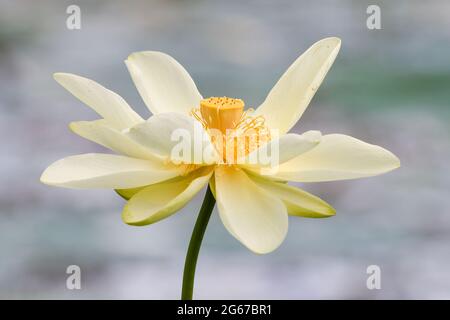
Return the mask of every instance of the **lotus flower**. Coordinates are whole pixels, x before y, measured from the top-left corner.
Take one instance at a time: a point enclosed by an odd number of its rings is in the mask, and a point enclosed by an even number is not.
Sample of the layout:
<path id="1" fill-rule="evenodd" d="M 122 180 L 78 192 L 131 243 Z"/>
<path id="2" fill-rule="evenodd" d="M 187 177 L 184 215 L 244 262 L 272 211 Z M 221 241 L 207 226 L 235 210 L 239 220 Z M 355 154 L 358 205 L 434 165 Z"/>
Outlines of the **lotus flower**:
<path id="1" fill-rule="evenodd" d="M 127 200 L 122 216 L 125 223 L 132 225 L 147 225 L 168 217 L 183 207 L 203 188 L 209 184 L 217 202 L 220 218 L 228 231 L 251 251 L 261 254 L 271 252 L 281 244 L 288 230 L 288 215 L 317 218 L 334 216 L 335 211 L 330 205 L 312 194 L 290 185 L 285 182 L 317 182 L 360 178 L 382 174 L 400 166 L 399 159 L 386 149 L 343 134 L 322 134 L 318 131 L 309 131 L 302 134 L 288 133 L 304 112 L 334 61 L 342 42 L 337 38 L 326 38 L 314 44 L 291 65 L 272 89 L 258 108 L 244 110 L 244 100 L 224 97 L 203 98 L 189 74 L 175 59 L 164 53 L 152 51 L 132 53 L 125 62 L 132 78 L 146 105 L 153 115 L 145 121 L 118 95 L 93 81 L 73 74 L 57 73 L 53 76 L 61 85 L 101 116 L 99 120 L 72 122 L 70 130 L 119 154 L 94 153 L 70 156 L 52 164 L 42 173 L 41 182 L 50 185 L 73 188 L 105 188 L 114 189 Z M 256 161 L 249 161 L 253 154 L 271 153 L 277 158 L 276 170 L 256 157 Z M 182 152 L 174 152 L 180 142 L 173 137 L 177 130 L 186 135 Z M 247 142 L 250 132 L 257 138 Z"/>

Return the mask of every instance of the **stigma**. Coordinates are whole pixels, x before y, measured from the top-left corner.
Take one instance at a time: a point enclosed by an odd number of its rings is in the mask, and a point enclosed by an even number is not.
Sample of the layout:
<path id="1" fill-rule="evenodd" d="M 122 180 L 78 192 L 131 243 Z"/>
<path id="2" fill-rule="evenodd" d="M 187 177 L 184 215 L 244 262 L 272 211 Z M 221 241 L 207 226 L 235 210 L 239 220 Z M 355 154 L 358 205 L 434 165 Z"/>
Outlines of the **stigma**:
<path id="1" fill-rule="evenodd" d="M 218 129 L 225 134 L 227 130 L 235 128 L 241 119 L 244 111 L 244 100 L 226 97 L 209 97 L 211 98 L 204 99 L 200 101 L 200 113 L 208 128 Z"/>

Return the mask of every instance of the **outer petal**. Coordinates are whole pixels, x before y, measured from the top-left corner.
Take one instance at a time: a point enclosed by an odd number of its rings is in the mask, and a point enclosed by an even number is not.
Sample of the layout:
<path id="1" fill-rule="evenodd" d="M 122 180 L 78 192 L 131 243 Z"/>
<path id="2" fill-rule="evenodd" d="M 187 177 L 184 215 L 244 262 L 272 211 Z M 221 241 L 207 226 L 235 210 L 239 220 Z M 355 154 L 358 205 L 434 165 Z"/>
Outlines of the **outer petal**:
<path id="1" fill-rule="evenodd" d="M 212 168 L 205 168 L 198 170 L 183 178 L 151 185 L 141 190 L 131 198 L 125 206 L 122 214 L 122 218 L 125 223 L 132 225 L 146 225 L 156 222 L 173 214 L 183 207 L 207 184 L 213 172 Z"/>
<path id="2" fill-rule="evenodd" d="M 242 163 L 242 166 L 256 172 L 262 171 L 266 168 L 276 169 L 278 165 L 286 162 L 310 150 L 318 145 L 321 139 L 321 133 L 318 131 L 308 131 L 301 135 L 295 134 L 287 134 L 273 139 L 269 142 L 246 156 Z"/>
<path id="3" fill-rule="evenodd" d="M 54 79 L 76 97 L 103 117 L 112 126 L 120 130 L 130 127 L 138 123 L 144 121 L 126 102 L 122 97 L 93 81 L 83 77 L 67 73 L 54 73 Z"/>
<path id="4" fill-rule="evenodd" d="M 273 196 L 258 186 L 241 170 L 237 168 L 221 166 L 217 168 L 215 172 L 215 176 L 216 198 L 221 219 L 228 231 L 248 248 L 256 253 L 262 254 L 270 252 L 277 248 L 285 238 L 288 228 L 288 217 L 286 208 L 280 199 Z"/>
<path id="5" fill-rule="evenodd" d="M 281 133 L 286 133 L 292 128 L 299 119 L 310 102 L 323 80 L 335 59 L 340 48 L 341 40 L 333 37 L 324 39 L 317 42 L 313 45 L 294 62 L 283 75 L 270 92 L 265 100 L 256 111 L 257 114 L 264 115 L 269 128 L 275 128 L 279 129 Z"/>
<path id="6" fill-rule="evenodd" d="M 313 218 L 326 218 L 335 215 L 335 210 L 327 203 L 318 197 L 298 188 L 283 183 L 271 181 L 257 176 L 251 176 L 251 179 L 256 182 L 259 186 L 267 191 L 271 194 L 281 199 L 285 204 L 290 215 Z"/>
<path id="7" fill-rule="evenodd" d="M 146 186 L 135 187 L 137 188 L 119 189 L 114 190 L 124 199 L 128 201 L 129 200 L 136 194 L 142 190 L 148 187 L 148 185 L 144 185 Z M 173 182 L 186 179 L 186 177 L 182 175 L 170 179 L 163 182 Z M 192 172 L 200 172 L 200 170 L 204 170 L 201 168 L 196 171 Z"/>
<path id="8" fill-rule="evenodd" d="M 350 179 L 373 176 L 387 172 L 400 167 L 400 161 L 395 155 L 379 146 L 366 143 L 350 136 L 339 134 L 330 134 L 322 136 L 321 143 L 310 151 L 299 156 L 279 166 L 279 170 L 275 174 L 275 178 L 301 182 L 313 182 L 328 181 Z"/>
<path id="9" fill-rule="evenodd" d="M 140 94 L 150 111 L 154 114 L 169 112 L 175 112 L 188 114 L 191 109 L 199 106 L 199 103 L 202 98 L 194 82 L 188 73 L 175 59 L 168 55 L 160 52 L 152 51 L 138 52 L 131 54 L 125 62 L 133 80 Z"/>
<path id="10" fill-rule="evenodd" d="M 96 154 L 94 153 L 71 156 L 57 161 L 49 166 L 43 173 L 41 177 L 41 182 L 51 185 L 63 187 L 78 188 L 104 188 L 121 189 L 132 188 L 159 182 L 172 178 L 181 174 L 181 169 L 176 167 L 168 167 L 151 161 L 132 158 L 124 156 L 105 154 Z"/>
<path id="11" fill-rule="evenodd" d="M 147 121 L 130 129 L 127 135 L 133 140 L 144 146 L 154 154 L 170 160 L 175 163 L 202 164 L 210 164 L 217 161 L 217 154 L 207 134 L 200 123 L 191 117 L 177 113 L 165 113 L 152 116 Z"/>

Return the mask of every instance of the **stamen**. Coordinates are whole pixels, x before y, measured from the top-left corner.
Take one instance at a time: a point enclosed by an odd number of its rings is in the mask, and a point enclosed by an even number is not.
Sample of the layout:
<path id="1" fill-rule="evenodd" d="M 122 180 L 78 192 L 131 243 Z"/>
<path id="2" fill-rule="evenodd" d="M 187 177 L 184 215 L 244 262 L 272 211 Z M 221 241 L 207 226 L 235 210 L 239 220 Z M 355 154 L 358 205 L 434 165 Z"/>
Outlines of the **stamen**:
<path id="1" fill-rule="evenodd" d="M 203 128 L 205 129 L 209 128 L 207 126 L 206 120 L 205 122 L 204 119 L 203 119 L 199 108 L 193 108 L 192 110 L 191 108 L 190 115 L 192 116 L 198 121 L 202 124 Z"/>

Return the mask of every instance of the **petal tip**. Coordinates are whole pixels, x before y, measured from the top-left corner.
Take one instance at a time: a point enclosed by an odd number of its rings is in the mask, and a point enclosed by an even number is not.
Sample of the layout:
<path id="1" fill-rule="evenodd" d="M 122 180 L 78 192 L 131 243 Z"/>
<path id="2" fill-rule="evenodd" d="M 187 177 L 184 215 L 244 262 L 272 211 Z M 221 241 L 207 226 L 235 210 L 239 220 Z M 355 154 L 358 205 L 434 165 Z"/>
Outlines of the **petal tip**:
<path id="1" fill-rule="evenodd" d="M 169 55 L 159 51 L 155 51 L 149 50 L 147 51 L 140 51 L 134 52 L 128 55 L 127 60 L 126 58 L 125 62 L 134 60 L 139 56 L 159 56 L 157 55 L 163 56 L 167 56 L 171 57 Z"/>
<path id="2" fill-rule="evenodd" d="M 39 179 L 40 182 L 44 184 L 47 184 L 45 176 L 46 174 L 47 169 L 45 169 L 42 173 Z"/>
<path id="3" fill-rule="evenodd" d="M 401 162 L 400 160 L 395 154 L 388 150 L 381 147 L 379 148 L 381 148 L 387 152 L 390 157 L 390 165 L 387 171 L 385 172 L 388 172 L 399 168 L 400 166 L 401 168 Z"/>
<path id="4" fill-rule="evenodd" d="M 51 165 L 45 169 L 42 173 L 39 179 L 41 183 L 46 185 L 53 186 L 57 186 L 57 184 L 55 180 L 49 177 L 52 165 Z"/>
<path id="5" fill-rule="evenodd" d="M 135 226 L 143 226 L 151 224 L 156 221 L 152 221 L 146 218 L 142 219 L 141 217 L 140 219 L 134 214 L 133 213 L 131 208 L 130 210 L 130 202 L 129 199 L 123 208 L 121 216 L 123 222 L 128 225 Z"/>
<path id="6" fill-rule="evenodd" d="M 68 126 L 70 131 L 74 132 L 72 133 L 77 133 L 77 129 L 79 128 L 79 122 L 75 121 L 71 121 L 73 122 L 70 122 Z"/>
<path id="7" fill-rule="evenodd" d="M 326 38 L 325 38 L 319 41 L 320 42 L 327 42 L 331 44 L 335 44 L 333 45 L 338 46 L 340 47 L 341 46 L 341 42 L 342 42 L 340 38 L 336 37 L 328 37 Z"/>
<path id="8" fill-rule="evenodd" d="M 69 74 L 61 72 L 57 72 L 52 74 L 53 78 L 53 79 L 59 83 Z"/>
<path id="9" fill-rule="evenodd" d="M 329 215 L 324 217 L 331 217 L 336 215 L 336 211 L 335 208 L 331 207 L 333 206 L 328 205 L 328 212 L 325 213 Z"/>
<path id="10" fill-rule="evenodd" d="M 283 238 L 280 242 L 275 245 L 266 247 L 257 247 L 249 245 L 248 245 L 244 243 L 245 247 L 249 249 L 252 252 L 258 255 L 262 255 L 270 253 L 274 251 L 279 248 L 284 241 L 285 237 L 286 237 L 287 233 L 285 233 Z"/>
<path id="11" fill-rule="evenodd" d="M 129 207 L 128 209 L 129 203 L 130 202 L 127 202 L 124 207 L 121 216 L 122 220 L 125 224 L 135 226 L 141 226 L 140 222 L 143 223 L 140 221 L 135 221 L 137 220 L 133 219 L 133 215 L 130 212 Z"/>

